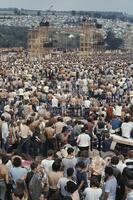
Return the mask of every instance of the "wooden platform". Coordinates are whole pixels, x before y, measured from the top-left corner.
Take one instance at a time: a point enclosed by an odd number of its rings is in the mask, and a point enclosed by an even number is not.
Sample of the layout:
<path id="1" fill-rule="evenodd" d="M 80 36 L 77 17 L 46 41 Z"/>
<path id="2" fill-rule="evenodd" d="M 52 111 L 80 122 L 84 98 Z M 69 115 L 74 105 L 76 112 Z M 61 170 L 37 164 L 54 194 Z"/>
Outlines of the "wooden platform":
<path id="1" fill-rule="evenodd" d="M 133 146 L 133 139 L 129 138 L 128 140 L 128 138 L 124 138 L 115 134 L 110 134 L 110 135 L 113 139 L 113 141 L 111 145 L 111 150 L 114 150 L 117 143 L 126 145 L 131 146 Z"/>

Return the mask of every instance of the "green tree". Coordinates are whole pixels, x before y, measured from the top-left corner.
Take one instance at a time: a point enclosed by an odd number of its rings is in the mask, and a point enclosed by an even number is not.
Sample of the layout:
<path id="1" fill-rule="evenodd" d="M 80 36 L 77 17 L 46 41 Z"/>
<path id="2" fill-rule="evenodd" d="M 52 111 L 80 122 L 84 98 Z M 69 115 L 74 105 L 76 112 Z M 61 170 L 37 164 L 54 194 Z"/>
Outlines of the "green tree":
<path id="1" fill-rule="evenodd" d="M 112 30 L 108 30 L 106 40 L 105 38 L 106 47 L 107 49 L 112 50 L 118 49 L 123 45 L 123 41 L 122 38 L 116 37 L 113 31 Z"/>
<path id="2" fill-rule="evenodd" d="M 0 26 L 0 48 L 15 47 L 22 47 L 26 48 L 27 46 L 27 42 L 28 28 L 24 27 L 12 27 L 4 26 Z"/>
<path id="3" fill-rule="evenodd" d="M 72 10 L 71 13 L 72 16 L 75 16 L 76 15 L 76 11 L 74 10 Z"/>
<path id="4" fill-rule="evenodd" d="M 41 16 L 41 11 L 39 9 L 37 12 L 37 16 Z"/>

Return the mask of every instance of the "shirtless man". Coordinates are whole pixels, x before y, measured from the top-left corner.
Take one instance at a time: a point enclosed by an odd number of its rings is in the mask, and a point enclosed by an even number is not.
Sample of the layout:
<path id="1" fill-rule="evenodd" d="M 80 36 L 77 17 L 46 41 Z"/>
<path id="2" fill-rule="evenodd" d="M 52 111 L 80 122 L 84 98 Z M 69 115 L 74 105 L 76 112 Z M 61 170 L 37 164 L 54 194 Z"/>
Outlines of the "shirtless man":
<path id="1" fill-rule="evenodd" d="M 75 112 L 76 99 L 75 96 L 72 96 L 70 99 L 70 112 L 71 116 L 74 116 Z"/>
<path id="2" fill-rule="evenodd" d="M 63 173 L 64 172 L 60 171 L 61 165 L 59 161 L 54 161 L 53 165 L 52 166 L 52 172 L 51 170 L 48 174 L 49 189 L 49 196 L 53 195 L 57 190 L 57 184 L 60 178 L 63 177 Z"/>
<path id="3" fill-rule="evenodd" d="M 45 127 L 45 132 L 46 140 L 44 148 L 45 153 L 47 154 L 47 151 L 51 149 L 54 150 L 55 148 L 55 138 L 54 137 L 55 133 L 55 129 L 53 128 L 48 124 L 47 125 L 46 129 Z"/>
<path id="4" fill-rule="evenodd" d="M 6 188 L 6 184 L 10 183 L 9 182 L 9 180 L 8 169 L 4 163 L 4 156 L 2 159 L 2 164 L 0 164 L 0 198 L 1 200 L 5 200 Z"/>
<path id="5" fill-rule="evenodd" d="M 24 196 L 24 192 L 20 189 L 16 188 L 13 192 L 12 196 L 13 200 L 22 200 Z"/>

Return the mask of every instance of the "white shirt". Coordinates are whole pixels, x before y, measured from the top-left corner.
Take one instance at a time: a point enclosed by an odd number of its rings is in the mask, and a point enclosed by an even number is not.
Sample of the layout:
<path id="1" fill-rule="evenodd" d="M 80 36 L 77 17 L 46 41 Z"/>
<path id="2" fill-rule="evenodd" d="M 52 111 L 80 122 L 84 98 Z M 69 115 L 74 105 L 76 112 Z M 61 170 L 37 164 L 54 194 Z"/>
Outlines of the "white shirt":
<path id="1" fill-rule="evenodd" d="M 127 195 L 127 199 L 125 200 L 133 200 L 133 191 L 129 192 Z"/>
<path id="2" fill-rule="evenodd" d="M 86 86 L 88 85 L 87 79 L 83 79 L 83 83 L 85 87 Z"/>
<path id="3" fill-rule="evenodd" d="M 65 177 L 61 177 L 58 182 L 57 187 L 59 189 L 60 189 L 62 195 L 65 196 L 70 196 L 70 194 L 65 190 L 65 186 L 66 186 L 68 181 L 70 181 Z"/>
<path id="4" fill-rule="evenodd" d="M 84 102 L 85 108 L 90 108 L 90 104 L 91 104 L 90 100 L 85 100 Z"/>
<path id="5" fill-rule="evenodd" d="M 117 104 L 114 110 L 114 115 L 119 116 L 121 116 L 122 112 L 122 106 L 119 106 Z"/>
<path id="6" fill-rule="evenodd" d="M 105 192 L 108 193 L 109 193 L 108 200 L 115 200 L 116 195 L 117 181 L 115 177 L 112 177 L 112 178 L 106 181 L 105 186 Z"/>
<path id="7" fill-rule="evenodd" d="M 85 200 L 99 200 L 99 198 L 100 198 L 102 193 L 102 189 L 100 188 L 87 188 L 84 190 Z"/>
<path id="8" fill-rule="evenodd" d="M 27 100 L 29 99 L 30 93 L 29 91 L 25 92 L 24 93 L 24 99 Z"/>
<path id="9" fill-rule="evenodd" d="M 119 85 L 120 87 L 123 86 L 124 82 L 125 81 L 119 81 Z"/>
<path id="10" fill-rule="evenodd" d="M 124 161 L 126 162 L 124 162 L 129 169 L 133 170 L 133 159 L 131 158 L 129 158 Z"/>
<path id="11" fill-rule="evenodd" d="M 52 107 L 58 107 L 58 99 L 55 98 L 55 96 L 52 100 Z"/>
<path id="12" fill-rule="evenodd" d="M 2 125 L 2 138 L 4 141 L 5 143 L 6 141 L 6 140 L 9 134 L 8 126 L 7 122 L 3 122 Z"/>
<path id="13" fill-rule="evenodd" d="M 31 87 L 33 92 L 34 92 L 38 89 L 34 86 Z"/>
<path id="14" fill-rule="evenodd" d="M 28 171 L 24 168 L 20 167 L 13 167 L 10 172 L 12 180 L 16 183 L 17 180 L 22 178 L 26 177 Z"/>
<path id="15" fill-rule="evenodd" d="M 79 135 L 77 139 L 78 146 L 81 147 L 86 147 L 90 146 L 90 136 L 88 135 L 89 134 L 83 133 Z"/>
<path id="16" fill-rule="evenodd" d="M 10 121 L 11 119 L 11 115 L 7 112 L 6 111 L 1 115 L 4 116 L 7 121 Z"/>
<path id="17" fill-rule="evenodd" d="M 43 88 L 45 93 L 48 93 L 49 91 L 49 87 L 48 86 L 44 86 L 44 88 Z"/>
<path id="18" fill-rule="evenodd" d="M 131 136 L 131 131 L 133 128 L 133 123 L 131 122 L 126 122 L 128 123 L 125 122 L 121 124 L 123 125 L 121 127 L 122 131 L 122 136 L 128 138 L 132 137 Z"/>
<path id="19" fill-rule="evenodd" d="M 52 165 L 54 162 L 54 160 L 52 160 L 44 159 L 43 161 L 42 159 L 41 166 L 42 167 L 45 169 L 46 173 L 49 173 L 47 172 L 52 171 Z"/>
<path id="20" fill-rule="evenodd" d="M 119 161 L 119 162 L 116 166 L 121 172 L 122 173 L 124 168 L 127 167 L 126 164 L 121 161 Z"/>
<path id="21" fill-rule="evenodd" d="M 21 88 L 17 91 L 19 91 L 19 95 L 23 95 L 23 88 Z"/>

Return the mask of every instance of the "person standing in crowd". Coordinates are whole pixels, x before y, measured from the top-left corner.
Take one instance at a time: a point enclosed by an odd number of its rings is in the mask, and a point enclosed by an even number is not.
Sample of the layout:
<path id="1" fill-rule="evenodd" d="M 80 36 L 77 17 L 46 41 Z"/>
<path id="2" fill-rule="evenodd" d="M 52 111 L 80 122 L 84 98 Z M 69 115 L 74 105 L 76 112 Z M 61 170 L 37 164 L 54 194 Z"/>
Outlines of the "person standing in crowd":
<path id="1" fill-rule="evenodd" d="M 116 104 L 116 105 L 114 109 L 114 115 L 120 117 L 121 117 L 122 113 L 122 107 L 121 103 L 120 103 Z"/>
<path id="2" fill-rule="evenodd" d="M 55 160 L 52 166 L 52 172 L 51 170 L 48 174 L 49 189 L 49 197 L 54 195 L 57 191 L 58 190 L 57 185 L 60 178 L 63 177 L 63 172 L 61 170 L 61 165 L 60 161 L 57 160 L 56 162 Z"/>
<path id="3" fill-rule="evenodd" d="M 84 151 L 79 152 L 79 157 L 77 157 L 77 163 L 81 161 L 85 163 L 84 164 L 86 165 L 86 170 L 88 171 L 90 167 L 91 162 L 89 157 L 88 156 L 88 151 L 84 150 Z"/>
<path id="4" fill-rule="evenodd" d="M 73 168 L 74 170 L 77 163 L 77 159 L 74 154 L 74 149 L 71 147 L 70 146 L 67 150 L 67 155 L 68 153 L 67 157 L 62 159 L 62 166 L 64 169 L 64 174 L 66 177 L 67 173 L 67 169 L 69 168 Z"/>
<path id="5" fill-rule="evenodd" d="M 21 151 L 27 154 L 29 154 L 29 150 L 30 136 L 32 136 L 32 132 L 29 127 L 28 124 L 29 126 L 30 120 L 27 120 L 27 124 L 25 120 L 22 120 L 20 124 L 20 131 L 19 132 L 20 142 L 21 146 L 20 144 L 21 150 Z"/>
<path id="6" fill-rule="evenodd" d="M 98 147 L 97 147 L 99 151 L 101 151 L 102 139 L 103 133 L 106 127 L 106 124 L 103 118 L 101 117 L 103 116 L 100 116 L 97 122 L 95 130 L 97 139 L 98 139 Z"/>
<path id="7" fill-rule="evenodd" d="M 47 154 L 47 158 L 41 161 L 41 167 L 44 168 L 45 172 L 47 173 L 51 171 L 52 171 L 52 166 L 54 162 L 54 151 L 52 150 L 48 150 Z"/>
<path id="8" fill-rule="evenodd" d="M 82 197 L 82 195 L 84 190 L 88 187 L 88 183 L 87 176 L 86 167 L 83 161 L 81 161 L 77 163 L 76 168 L 76 178 L 77 182 L 78 190 Z"/>
<path id="9" fill-rule="evenodd" d="M 54 114 L 57 115 L 58 113 L 58 104 L 59 104 L 58 100 L 55 95 L 53 95 L 52 102 L 52 109 Z"/>
<path id="10" fill-rule="evenodd" d="M 120 131 L 122 121 L 121 121 L 120 117 L 119 117 L 115 115 L 111 121 L 110 123 L 112 128 L 113 132 L 118 134 Z"/>
<path id="11" fill-rule="evenodd" d="M 126 138 L 131 138 L 131 132 L 133 128 L 133 124 L 130 120 L 130 117 L 129 116 L 125 116 L 124 122 L 122 123 L 121 128 L 122 132 L 122 136 Z"/>
<path id="12" fill-rule="evenodd" d="M 133 150 L 129 150 L 131 151 L 128 151 L 128 157 L 127 160 L 126 158 L 124 162 L 128 168 L 132 171 L 133 171 Z"/>
<path id="13" fill-rule="evenodd" d="M 29 196 L 27 188 L 25 184 L 25 181 L 20 179 L 18 179 L 16 183 L 16 188 L 17 188 L 23 191 L 24 193 L 24 195 L 23 200 L 28 200 L 28 196 Z"/>
<path id="14" fill-rule="evenodd" d="M 43 193 L 40 195 L 40 196 L 39 200 L 47 200 L 47 199 Z"/>
<path id="15" fill-rule="evenodd" d="M 124 169 L 126 166 L 126 164 L 124 162 L 124 156 L 122 155 L 118 155 L 118 157 L 119 161 L 117 165 L 116 164 L 117 169 L 119 169 L 121 173 L 122 173 Z"/>
<path id="16" fill-rule="evenodd" d="M 6 193 L 7 187 L 6 187 L 9 182 L 9 172 L 7 166 L 2 162 L 0 165 L 0 198 L 1 200 L 5 200 L 6 196 Z"/>
<path id="17" fill-rule="evenodd" d="M 61 134 L 62 130 L 65 125 L 64 121 L 63 123 L 63 118 L 62 117 L 58 117 L 57 120 L 57 122 L 55 122 L 55 131 L 56 135 Z"/>
<path id="18" fill-rule="evenodd" d="M 72 181 L 68 181 L 66 187 L 67 192 L 70 194 L 71 200 L 80 200 L 80 198 L 79 193 L 77 189 L 77 185 Z M 69 197 L 68 199 L 70 200 Z"/>
<path id="19" fill-rule="evenodd" d="M 27 174 L 27 170 L 26 169 L 22 167 L 22 162 L 20 157 L 16 156 L 13 160 L 12 164 L 13 162 L 13 167 L 10 171 L 11 178 L 13 182 L 13 187 L 16 188 L 16 184 L 17 180 L 21 179 L 25 180 Z"/>
<path id="20" fill-rule="evenodd" d="M 77 140 L 77 144 L 80 150 L 81 151 L 85 150 L 89 151 L 90 145 L 90 136 L 85 132 L 86 130 L 84 126 L 81 131 L 81 133 L 78 137 Z"/>
<path id="21" fill-rule="evenodd" d="M 105 133 L 104 138 L 103 136 L 102 147 L 102 152 L 106 152 L 110 151 L 111 147 L 111 146 L 113 139 L 111 138 L 109 133 Z"/>
<path id="22" fill-rule="evenodd" d="M 107 107 L 106 111 L 107 115 L 107 121 L 110 122 L 108 121 L 112 120 L 113 116 L 113 107 L 110 103 Z"/>
<path id="23" fill-rule="evenodd" d="M 117 156 L 113 156 L 111 159 L 111 162 L 109 166 L 111 166 L 113 170 L 113 174 L 117 180 L 118 185 L 119 184 L 121 177 L 121 173 L 119 169 L 118 170 L 117 166 L 119 162 L 119 158 Z"/>
<path id="24" fill-rule="evenodd" d="M 25 181 L 28 191 L 29 193 L 29 185 L 32 178 L 35 173 L 36 173 L 38 165 L 37 163 L 33 162 L 30 167 L 31 169 L 31 171 L 27 173 Z"/>
<path id="25" fill-rule="evenodd" d="M 46 124 L 45 130 L 46 142 L 44 144 L 44 148 L 43 146 L 44 150 L 44 154 L 46 157 L 49 150 L 53 150 L 53 152 L 56 147 L 56 143 L 54 135 L 55 137 L 55 129 L 50 122 Z"/>
<path id="26" fill-rule="evenodd" d="M 89 114 L 90 110 L 91 101 L 90 101 L 89 97 L 86 97 L 84 101 L 84 105 L 85 109 L 84 111 L 85 119 L 88 119 Z"/>
<path id="27" fill-rule="evenodd" d="M 13 200 L 23 200 L 24 194 L 23 190 L 17 188 L 13 191 L 12 196 Z"/>
<path id="28" fill-rule="evenodd" d="M 100 184 L 102 176 L 102 175 L 104 171 L 105 167 L 105 161 L 100 156 L 96 156 L 92 158 L 92 161 L 90 166 L 91 176 L 91 177 L 96 179 Z"/>
<path id="29" fill-rule="evenodd" d="M 96 179 L 92 178 L 90 182 L 90 187 L 88 187 L 84 190 L 85 200 L 99 200 L 102 194 L 102 189 L 100 188 L 100 184 L 99 183 Z"/>
<path id="30" fill-rule="evenodd" d="M 113 174 L 113 169 L 110 167 L 106 167 L 105 170 L 105 182 L 103 196 L 103 200 L 115 200 L 116 196 L 117 182 L 117 181 Z"/>
<path id="31" fill-rule="evenodd" d="M 44 193 L 44 187 L 45 187 L 49 186 L 47 184 L 47 177 L 46 175 L 40 166 L 38 166 L 38 167 L 34 173 L 29 183 L 29 195 L 31 199 L 32 200 L 38 200 L 40 196 L 42 193 L 43 191 Z"/>
<path id="32" fill-rule="evenodd" d="M 8 140 L 9 132 L 8 123 L 6 121 L 4 116 L 1 116 L 1 119 L 2 123 L 1 127 L 2 141 L 1 140 L 2 149 L 7 150 L 8 146 Z"/>
<path id="33" fill-rule="evenodd" d="M 133 198 L 133 180 L 129 180 L 126 184 L 127 194 L 127 196 L 126 200 L 132 200 Z"/>
<path id="34" fill-rule="evenodd" d="M 57 186 L 60 191 L 60 194 L 62 198 L 69 196 L 70 196 L 68 192 L 65 190 L 67 182 L 69 181 L 73 181 L 74 176 L 73 178 L 74 174 L 74 169 L 72 168 L 68 168 L 67 171 L 67 177 L 61 177 L 58 182 Z"/>

